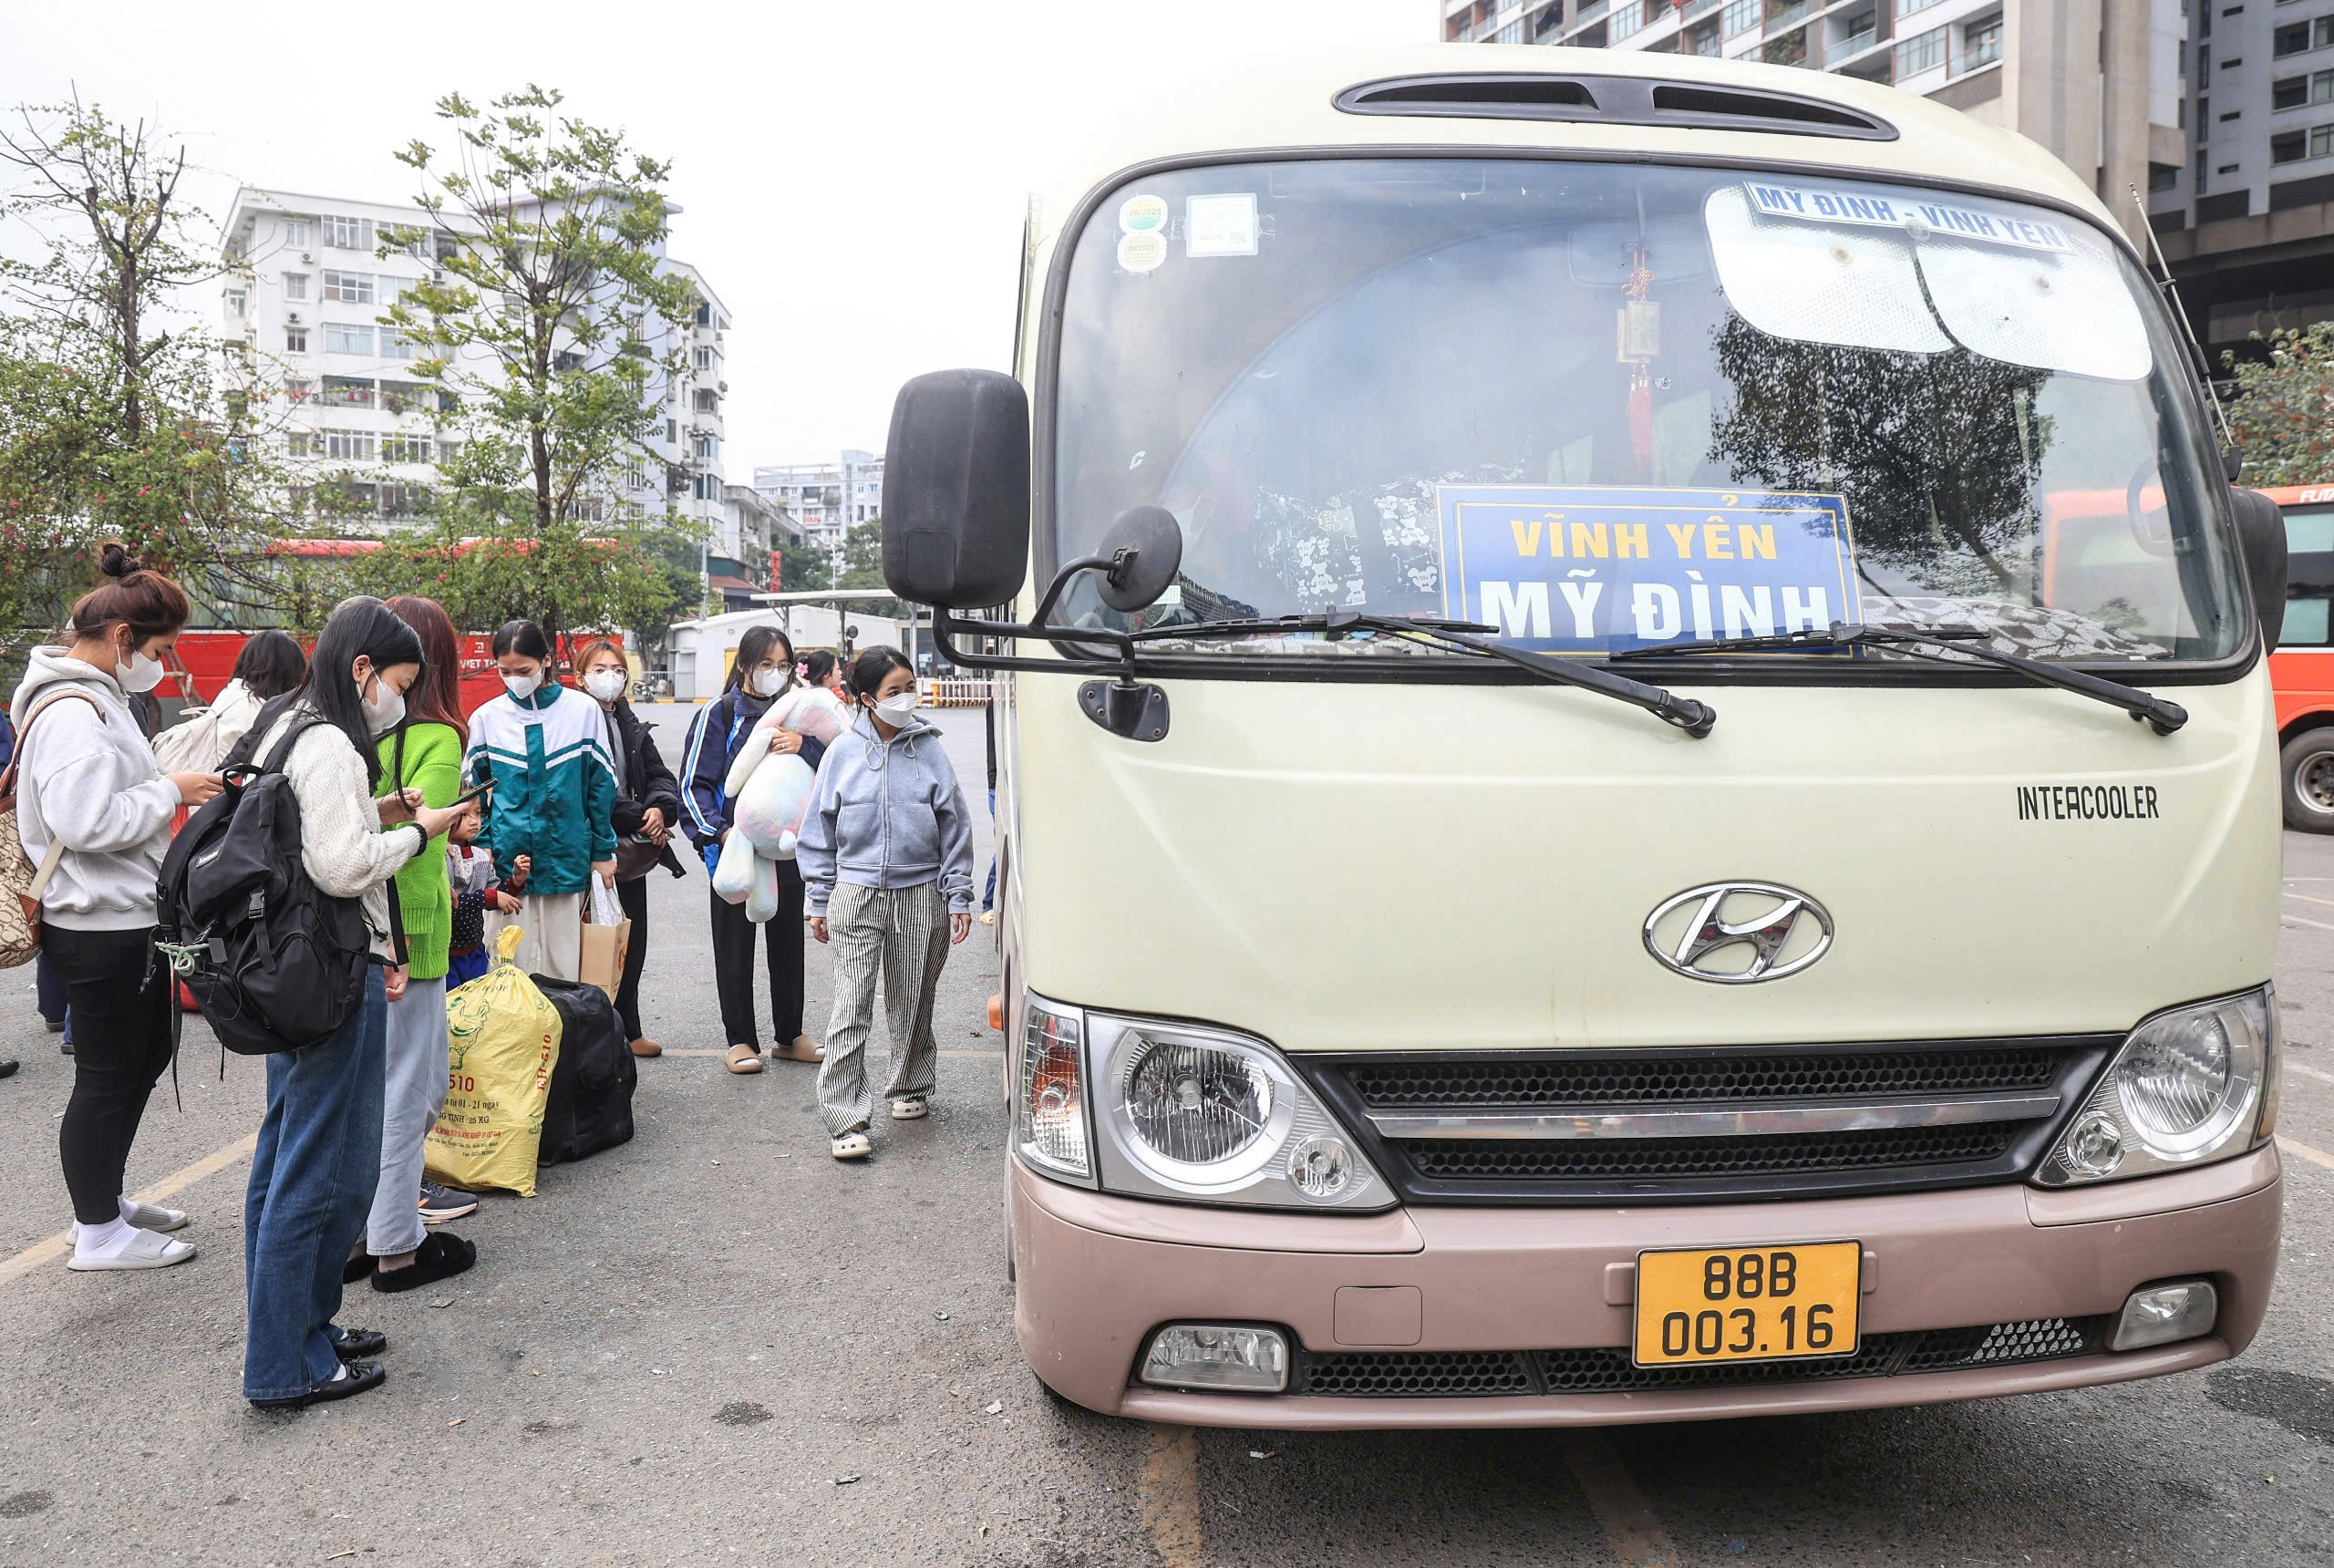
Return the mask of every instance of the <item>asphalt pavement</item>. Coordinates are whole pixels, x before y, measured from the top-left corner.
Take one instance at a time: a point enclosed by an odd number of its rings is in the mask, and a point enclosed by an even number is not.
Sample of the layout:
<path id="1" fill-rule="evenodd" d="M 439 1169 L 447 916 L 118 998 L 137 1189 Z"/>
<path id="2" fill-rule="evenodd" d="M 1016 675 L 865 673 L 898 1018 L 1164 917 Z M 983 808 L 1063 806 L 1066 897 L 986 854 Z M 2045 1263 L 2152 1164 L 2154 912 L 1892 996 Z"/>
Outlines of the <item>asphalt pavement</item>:
<path id="1" fill-rule="evenodd" d="M 131 1156 L 131 1187 L 191 1211 L 196 1261 L 159 1274 L 71 1274 L 57 1238 L 69 1219 L 54 1145 L 72 1068 L 34 1012 L 29 969 L 0 975 L 0 1054 L 24 1059 L 0 1104 L 0 1568 L 72 1563 L 567 1565 L 655 1563 L 1301 1565 L 1358 1563 L 2318 1564 L 2334 1553 L 2334 841 L 2288 835 L 2279 985 L 2287 1024 L 2287 1214 L 2282 1272 L 2261 1339 L 2236 1364 L 2148 1383 L 1954 1406 L 1589 1432 L 1295 1434 L 1141 1427 L 1064 1407 L 1043 1392 L 1015 1348 L 1003 1253 L 1001 1044 L 984 1016 L 997 971 L 988 928 L 953 953 L 939 992 L 940 1087 L 928 1121 L 876 1124 L 873 1160 L 844 1167 L 827 1158 L 807 1065 L 729 1076 L 710 980 L 704 876 L 654 877 L 644 1011 L 668 1055 L 642 1064 L 633 1143 L 543 1175 L 535 1199 L 495 1196 L 455 1228 L 479 1243 L 479 1267 L 443 1286 L 391 1297 L 356 1286 L 341 1320 L 389 1335 L 382 1390 L 289 1416 L 255 1414 L 242 1399 L 242 1186 L 262 1098 L 262 1062 L 220 1054 L 191 1017 L 174 1102 L 165 1079 Z M 983 733 L 977 710 L 935 715 L 977 810 Z M 821 1035 L 831 996 L 824 951 L 810 945 L 809 1019 Z M 645 707 L 674 758 L 689 707 Z"/>

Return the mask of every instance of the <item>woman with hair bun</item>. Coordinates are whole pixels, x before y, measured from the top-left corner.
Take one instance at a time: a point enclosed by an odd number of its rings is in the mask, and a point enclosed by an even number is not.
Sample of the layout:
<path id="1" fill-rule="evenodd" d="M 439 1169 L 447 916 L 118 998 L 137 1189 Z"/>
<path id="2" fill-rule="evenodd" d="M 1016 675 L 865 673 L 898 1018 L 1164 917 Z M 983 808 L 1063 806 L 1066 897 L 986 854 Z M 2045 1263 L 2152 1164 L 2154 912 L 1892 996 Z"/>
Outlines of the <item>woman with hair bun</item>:
<path id="1" fill-rule="evenodd" d="M 178 808 L 201 806 L 221 789 L 215 772 L 161 773 L 129 702 L 160 684 L 165 655 L 190 614 L 189 601 L 176 583 L 140 566 L 119 543 L 102 548 L 103 582 L 71 607 L 66 644 L 35 648 L 10 709 L 19 738 L 15 758 L 18 826 L 25 852 L 36 866 L 52 867 L 40 899 L 43 956 L 63 984 L 73 1026 L 75 1084 L 58 1134 L 60 1157 L 76 1218 L 71 1270 L 151 1270 L 188 1261 L 196 1249 L 163 1234 L 188 1223 L 184 1212 L 132 1202 L 122 1196 L 127 1160 L 152 1087 L 170 1060 L 172 983 L 154 947 L 157 879 Z"/>

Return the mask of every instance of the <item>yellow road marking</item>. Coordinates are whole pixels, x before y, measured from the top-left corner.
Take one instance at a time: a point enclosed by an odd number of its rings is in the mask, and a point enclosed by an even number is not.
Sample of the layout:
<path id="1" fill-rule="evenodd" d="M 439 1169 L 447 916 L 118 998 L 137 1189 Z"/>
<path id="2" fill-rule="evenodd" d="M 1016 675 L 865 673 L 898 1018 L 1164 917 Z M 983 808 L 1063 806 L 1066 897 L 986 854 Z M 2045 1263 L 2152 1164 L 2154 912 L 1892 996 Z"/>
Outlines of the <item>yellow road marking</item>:
<path id="1" fill-rule="evenodd" d="M 1563 1447 L 1568 1466 L 1598 1522 L 1624 1568 L 1676 1568 L 1678 1559 L 1673 1543 L 1630 1476 L 1619 1454 L 1601 1429 L 1575 1429 L 1565 1433 Z"/>
<path id="2" fill-rule="evenodd" d="M 238 1161 L 248 1159 L 254 1151 L 258 1134 L 254 1131 L 134 1194 L 132 1202 L 159 1203 Z M 70 1228 L 0 1261 L 0 1284 L 66 1256 L 73 1246 Z"/>
<path id="3" fill-rule="evenodd" d="M 2279 1134 L 2276 1140 L 2280 1150 L 2334 1171 L 2334 1154 L 2330 1154 Z"/>
<path id="4" fill-rule="evenodd" d="M 1195 1431 L 1191 1428 L 1152 1424 L 1148 1427 L 1148 1450 L 1140 1499 L 1141 1520 L 1165 1568 L 1200 1568 L 1203 1543 L 1199 1503 L 1198 1451 Z"/>

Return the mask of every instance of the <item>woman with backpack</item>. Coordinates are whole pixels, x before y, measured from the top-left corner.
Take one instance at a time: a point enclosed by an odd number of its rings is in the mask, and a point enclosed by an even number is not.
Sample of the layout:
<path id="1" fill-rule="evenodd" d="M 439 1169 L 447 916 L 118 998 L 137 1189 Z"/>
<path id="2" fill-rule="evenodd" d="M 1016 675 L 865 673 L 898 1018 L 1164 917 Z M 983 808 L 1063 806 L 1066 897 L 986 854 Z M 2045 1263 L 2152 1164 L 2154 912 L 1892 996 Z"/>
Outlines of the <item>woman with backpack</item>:
<path id="1" fill-rule="evenodd" d="M 240 651 L 232 676 L 216 698 L 198 714 L 154 737 L 153 745 L 158 760 L 166 770 L 188 769 L 217 769 L 251 726 L 264 704 L 297 687 L 305 676 L 306 656 L 296 641 L 283 632 L 269 630 L 253 634 Z"/>
<path id="2" fill-rule="evenodd" d="M 525 933 L 517 958 L 522 970 L 572 981 L 579 978 L 584 898 L 593 876 L 613 886 L 617 846 L 611 820 L 617 790 L 603 713 L 590 698 L 560 684 L 553 670 L 553 649 L 541 625 L 515 619 L 496 631 L 491 645 L 507 691 L 471 714 L 465 772 L 474 783 L 492 782 L 476 843 L 491 851 L 499 873 L 508 882 L 515 873 L 525 878 L 517 920 Z"/>
<path id="3" fill-rule="evenodd" d="M 387 1004 L 385 1041 L 386 1075 L 379 1178 L 367 1226 L 366 1256 L 352 1259 L 343 1279 L 370 1275 L 376 1292 L 402 1292 L 462 1273 L 476 1262 L 476 1244 L 460 1236 L 426 1231 L 425 1221 L 456 1218 L 477 1209 L 475 1198 L 423 1181 L 425 1141 L 448 1093 L 449 1035 L 446 995 L 453 916 L 445 839 L 439 838 L 396 872 L 396 893 L 406 944 L 404 993 Z M 468 738 L 460 706 L 458 643 L 452 622 L 437 601 L 403 595 L 387 601 L 387 609 L 413 631 L 424 653 L 422 673 L 405 692 L 403 720 L 375 744 L 387 793 L 418 789 L 424 807 L 444 808 L 460 793 L 461 759 Z"/>
<path id="4" fill-rule="evenodd" d="M 786 634 L 776 626 L 754 626 L 742 634 L 724 693 L 698 715 L 687 740 L 682 779 L 690 835 L 711 873 L 732 825 L 733 802 L 725 784 L 739 747 L 757 744 L 780 753 L 798 753 L 815 769 L 824 752 L 823 743 L 784 727 L 756 731 L 757 722 L 796 679 L 794 651 Z M 801 918 L 803 882 L 793 861 L 776 861 L 780 909 L 762 927 L 774 1025 L 773 1057 L 809 1063 L 823 1060 L 824 1049 L 803 1032 L 804 958 Z M 730 903 L 716 891 L 709 898 L 716 986 L 732 1074 L 764 1071 L 754 1007 L 756 929 L 742 905 Z"/>
<path id="5" fill-rule="evenodd" d="M 171 976 L 156 952 L 157 879 L 178 808 L 201 806 L 221 789 L 215 772 L 161 773 L 128 698 L 160 683 L 164 655 L 189 616 L 189 601 L 176 583 L 140 566 L 119 543 L 101 550 L 102 583 L 72 605 L 67 645 L 35 648 L 15 696 L 16 822 L 23 852 L 34 866 L 52 866 L 40 897 L 41 954 L 64 989 L 73 1027 L 75 1083 L 59 1130 L 60 1160 L 76 1215 L 71 1270 L 157 1269 L 191 1260 L 196 1249 L 161 1234 L 187 1224 L 184 1212 L 131 1202 L 122 1195 L 126 1165 L 150 1090 L 170 1058 Z"/>
<path id="6" fill-rule="evenodd" d="M 604 711 L 610 753 L 617 773 L 617 793 L 611 821 L 618 839 L 615 892 L 632 928 L 614 1004 L 634 1056 L 645 1058 L 662 1055 L 661 1045 L 645 1037 L 639 1006 L 639 989 L 648 937 L 648 874 L 660 864 L 676 877 L 686 874 L 668 841 L 681 811 L 679 786 L 651 738 L 653 727 L 637 718 L 625 696 L 631 675 L 620 645 L 604 637 L 588 644 L 577 654 L 576 665 L 584 691 Z"/>
<path id="7" fill-rule="evenodd" d="M 937 1046 L 931 1024 L 937 984 L 949 945 L 966 941 L 972 923 L 974 856 L 967 806 L 935 727 L 916 717 L 916 680 L 906 656 L 888 646 L 862 650 L 850 666 L 849 687 L 861 707 L 853 727 L 827 750 L 797 849 L 811 936 L 834 947 L 834 1001 L 817 1101 L 837 1161 L 867 1158 L 872 1109 L 863 1052 L 872 1030 L 879 973 L 889 1016 L 894 1069 L 885 1093 L 893 1120 L 924 1119 L 935 1082 Z"/>
<path id="8" fill-rule="evenodd" d="M 404 720 L 407 691 L 424 676 L 425 654 L 418 634 L 377 599 L 360 596 L 337 607 L 317 639 L 306 680 L 297 691 L 267 706 L 244 745 L 253 765 L 280 768 L 299 809 L 300 864 L 317 890 L 331 898 L 360 900 L 371 957 L 356 1009 L 322 1043 L 267 1056 L 265 1111 L 253 1161 L 244 1212 L 248 1323 L 243 1394 L 255 1407 L 280 1408 L 345 1398 L 378 1385 L 386 1375 L 379 1363 L 359 1358 L 387 1348 L 380 1334 L 336 1326 L 346 1263 L 364 1227 L 378 1185 L 381 1164 L 387 1006 L 408 984 L 394 940 L 401 922 L 390 906 L 395 874 L 470 809 L 424 807 L 418 789 L 376 796 L 384 772 L 376 743 Z"/>

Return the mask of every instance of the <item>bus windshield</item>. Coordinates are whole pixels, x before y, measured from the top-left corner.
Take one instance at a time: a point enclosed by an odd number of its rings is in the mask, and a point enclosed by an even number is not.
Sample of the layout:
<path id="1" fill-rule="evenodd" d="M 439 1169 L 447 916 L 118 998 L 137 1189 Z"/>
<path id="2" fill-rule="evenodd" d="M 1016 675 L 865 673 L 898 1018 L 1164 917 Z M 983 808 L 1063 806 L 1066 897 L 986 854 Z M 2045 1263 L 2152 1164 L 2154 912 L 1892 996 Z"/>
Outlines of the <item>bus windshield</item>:
<path id="1" fill-rule="evenodd" d="M 2118 246 L 2080 221 L 2015 201 L 1823 177 L 1536 160 L 1361 159 L 1241 163 L 1146 175 L 1110 193 L 1075 240 L 1059 334 L 1052 515 L 1056 562 L 1089 552 L 1125 508 L 1164 505 L 1184 529 L 1182 576 L 1161 603 L 1131 618 L 1107 609 L 1083 579 L 1056 620 L 1156 631 L 1155 652 L 1448 657 L 1400 634 L 1174 636 L 1177 625 L 1352 609 L 1486 623 L 1519 647 L 1585 655 L 1846 624 L 1979 627 L 2001 651 L 2071 661 L 2213 661 L 2241 647 L 2246 620 L 2213 449 L 2183 378 L 2191 374 L 2141 275 Z"/>

